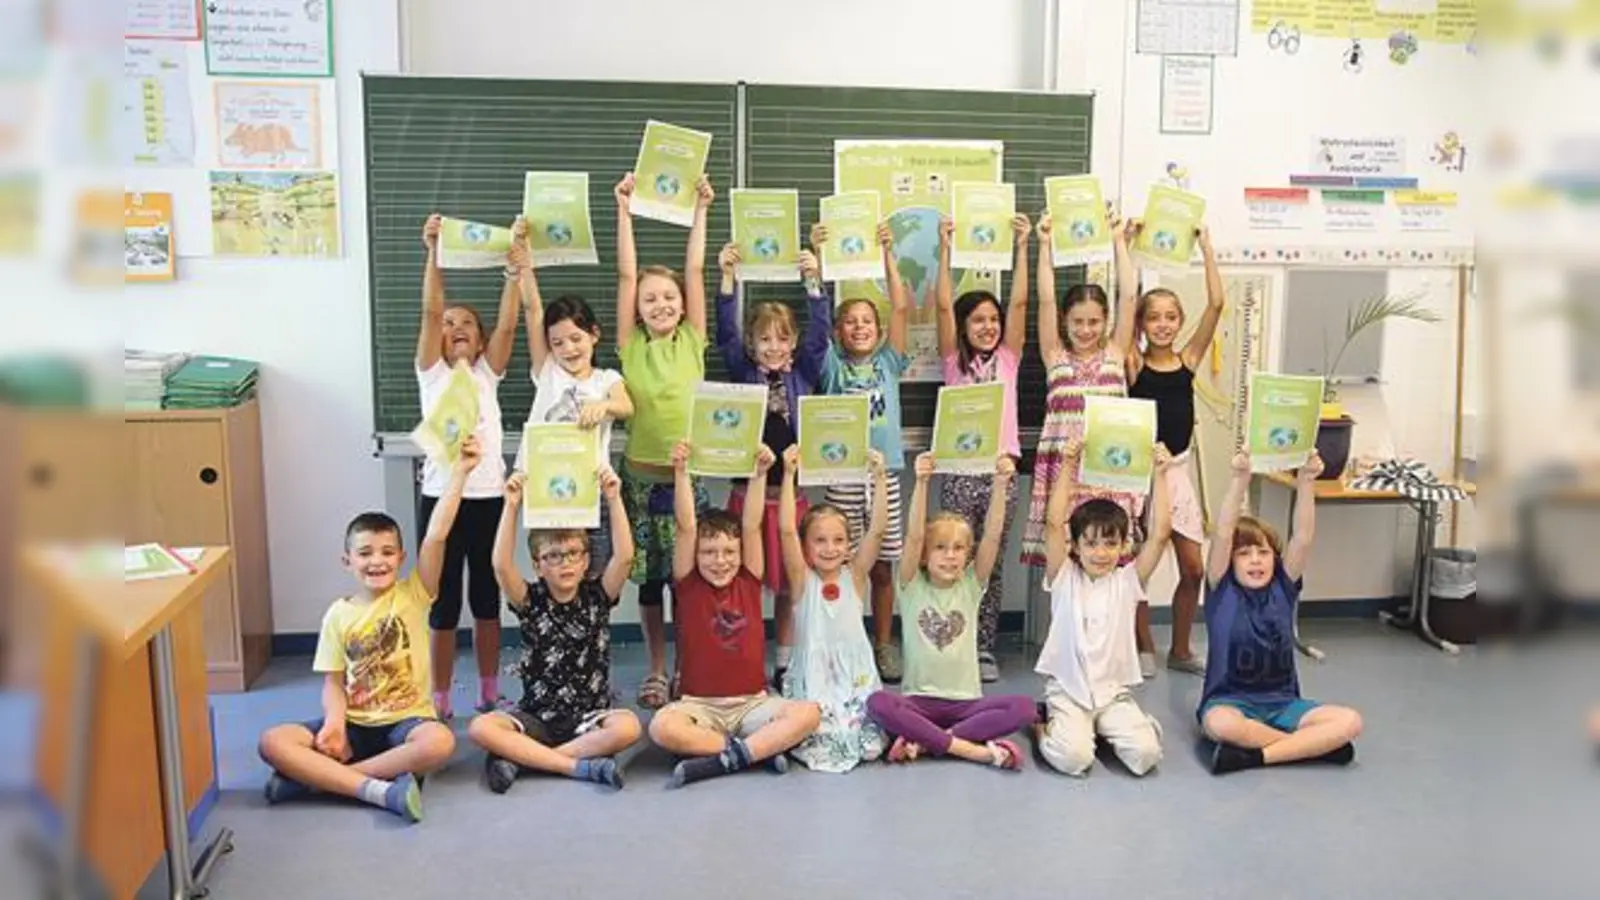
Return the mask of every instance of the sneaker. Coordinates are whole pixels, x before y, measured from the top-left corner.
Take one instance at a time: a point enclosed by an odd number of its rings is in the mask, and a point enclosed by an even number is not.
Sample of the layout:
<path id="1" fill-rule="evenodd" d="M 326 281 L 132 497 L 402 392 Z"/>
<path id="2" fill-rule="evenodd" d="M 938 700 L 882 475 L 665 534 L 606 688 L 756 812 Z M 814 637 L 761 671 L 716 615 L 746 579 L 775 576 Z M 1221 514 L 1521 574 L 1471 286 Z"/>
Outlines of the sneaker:
<path id="1" fill-rule="evenodd" d="M 901 655 L 898 647 L 890 642 L 876 647 L 874 651 L 875 661 L 882 681 L 886 683 L 899 683 L 902 678 L 902 666 Z"/>
<path id="2" fill-rule="evenodd" d="M 486 754 L 485 775 L 488 787 L 493 793 L 500 794 L 506 793 L 517 778 L 518 768 L 515 763 L 492 754 Z"/>
<path id="3" fill-rule="evenodd" d="M 775 668 L 771 680 L 771 688 L 774 694 L 782 695 L 784 688 L 784 681 L 787 672 L 787 668 Z"/>
<path id="4" fill-rule="evenodd" d="M 475 711 L 481 714 L 485 714 L 499 710 L 507 710 L 511 708 L 512 704 L 502 695 L 493 700 L 485 700 L 481 702 L 475 707 Z"/>
<path id="5" fill-rule="evenodd" d="M 998 681 L 1000 673 L 996 659 L 992 653 L 982 652 L 978 658 L 980 676 L 982 683 L 992 683 Z"/>
<path id="6" fill-rule="evenodd" d="M 1206 670 L 1205 661 L 1198 655 L 1183 659 L 1168 655 L 1165 666 L 1170 670 L 1200 677 L 1204 677 Z"/>
<path id="7" fill-rule="evenodd" d="M 1155 653 L 1151 652 L 1139 652 L 1139 664 L 1142 677 L 1146 679 L 1151 679 L 1157 676 L 1157 661 Z"/>

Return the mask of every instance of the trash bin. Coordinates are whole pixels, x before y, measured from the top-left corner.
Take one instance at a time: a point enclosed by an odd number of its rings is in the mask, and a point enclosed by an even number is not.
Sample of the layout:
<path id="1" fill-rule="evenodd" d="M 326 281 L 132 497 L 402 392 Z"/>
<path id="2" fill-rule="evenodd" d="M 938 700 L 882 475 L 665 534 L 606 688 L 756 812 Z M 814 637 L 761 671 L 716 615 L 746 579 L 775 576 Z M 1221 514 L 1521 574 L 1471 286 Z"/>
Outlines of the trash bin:
<path id="1" fill-rule="evenodd" d="M 1434 633 L 1443 639 L 1459 644 L 1474 644 L 1484 635 L 1488 626 L 1487 612 L 1479 602 L 1476 576 L 1477 556 L 1475 551 L 1457 548 L 1442 548 L 1432 551 L 1431 560 L 1429 623 Z"/>

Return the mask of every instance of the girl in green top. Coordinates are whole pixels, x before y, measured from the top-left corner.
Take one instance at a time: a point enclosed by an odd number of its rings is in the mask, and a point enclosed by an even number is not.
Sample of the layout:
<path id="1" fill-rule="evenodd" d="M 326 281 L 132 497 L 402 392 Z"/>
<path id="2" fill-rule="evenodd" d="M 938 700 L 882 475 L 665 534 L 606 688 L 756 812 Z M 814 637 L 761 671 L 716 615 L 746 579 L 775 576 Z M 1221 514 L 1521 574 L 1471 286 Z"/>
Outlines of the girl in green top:
<path id="1" fill-rule="evenodd" d="M 631 580 L 640 585 L 639 601 L 650 661 L 650 673 L 641 684 L 637 700 L 643 708 L 658 709 L 668 701 L 663 593 L 670 577 L 675 534 L 671 453 L 676 443 L 686 437 L 694 389 L 704 378 L 707 312 L 703 270 L 706 246 L 707 212 L 716 195 L 704 175 L 697 182 L 697 204 L 682 274 L 663 266 L 638 267 L 630 204 L 634 189 L 634 174 L 627 173 L 613 190 L 617 205 L 617 266 L 618 284 L 617 339 L 622 374 L 635 410 L 629 423 L 622 477 L 622 492 L 628 518 L 634 527 L 637 549 Z M 709 502 L 703 486 L 694 482 L 695 505 L 702 510 Z"/>

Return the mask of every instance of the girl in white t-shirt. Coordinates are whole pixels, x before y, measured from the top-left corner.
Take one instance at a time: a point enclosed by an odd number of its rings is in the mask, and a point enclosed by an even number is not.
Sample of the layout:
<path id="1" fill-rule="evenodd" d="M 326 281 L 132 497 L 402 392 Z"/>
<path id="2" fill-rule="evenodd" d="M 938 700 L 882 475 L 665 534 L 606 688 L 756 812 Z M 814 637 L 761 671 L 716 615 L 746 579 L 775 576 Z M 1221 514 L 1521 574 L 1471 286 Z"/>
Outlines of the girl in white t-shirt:
<path id="1" fill-rule="evenodd" d="M 463 591 L 462 567 L 467 573 L 466 595 L 474 618 L 473 639 L 479 677 L 479 710 L 491 710 L 500 698 L 497 679 L 500 645 L 500 595 L 492 567 L 492 549 L 503 504 L 504 475 L 503 432 L 497 391 L 511 355 L 517 325 L 518 277 L 529 265 L 525 248 L 508 253 L 505 281 L 493 330 L 486 333 L 480 312 L 470 304 L 446 302 L 443 277 L 436 260 L 441 216 L 432 214 L 424 225 L 423 240 L 427 249 L 423 285 L 422 315 L 415 361 L 423 416 L 427 417 L 449 384 L 452 367 L 461 362 L 468 365 L 478 389 L 479 418 L 475 432 L 482 453 L 481 462 L 468 477 L 458 514 L 447 539 L 438 595 L 430 611 L 432 675 L 435 705 L 442 720 L 453 716 L 450 693 Z M 424 459 L 419 522 L 426 523 L 447 484 L 449 471 L 431 459 Z"/>
<path id="2" fill-rule="evenodd" d="M 522 298 L 535 394 L 527 423 L 576 423 L 585 428 L 597 428 L 602 452 L 610 456 L 612 422 L 632 417 L 633 405 L 619 371 L 595 366 L 596 347 L 601 339 L 601 328 L 588 302 L 575 295 L 562 295 L 546 306 L 542 300 L 534 270 L 529 267 L 521 278 Z M 609 530 L 604 516 L 600 528 L 590 533 L 591 574 L 597 575 L 611 555 Z M 525 448 L 519 444 L 514 471 L 526 472 Z"/>

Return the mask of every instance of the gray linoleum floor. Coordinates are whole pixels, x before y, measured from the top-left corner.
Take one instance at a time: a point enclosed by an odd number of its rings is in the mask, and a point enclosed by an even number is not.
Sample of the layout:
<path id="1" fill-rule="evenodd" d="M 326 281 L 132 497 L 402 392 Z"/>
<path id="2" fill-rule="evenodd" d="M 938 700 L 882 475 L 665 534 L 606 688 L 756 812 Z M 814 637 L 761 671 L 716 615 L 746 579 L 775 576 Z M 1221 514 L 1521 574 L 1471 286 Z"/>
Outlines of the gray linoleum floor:
<path id="1" fill-rule="evenodd" d="M 1085 780 L 1066 779 L 1032 761 L 1020 775 L 933 760 L 908 767 L 867 766 L 847 775 L 750 772 L 667 792 L 668 757 L 649 746 L 626 755 L 628 786 L 618 794 L 560 779 L 524 776 L 505 797 L 490 794 L 481 782 L 482 756 L 456 721 L 460 745 L 453 763 L 424 789 L 426 821 L 414 827 L 368 807 L 317 801 L 268 809 L 259 792 L 267 773 L 253 746 L 263 726 L 316 715 L 318 683 L 305 658 L 278 659 L 253 692 L 215 698 L 223 800 L 208 826 L 232 826 L 238 848 L 217 867 L 211 896 L 219 900 L 490 897 L 593 898 L 1098 898 L 1600 897 L 1594 862 L 1600 830 L 1600 773 L 1581 729 L 1585 708 L 1600 699 L 1592 636 L 1565 635 L 1531 653 L 1473 651 L 1451 658 L 1373 622 L 1311 622 L 1306 631 L 1330 658 L 1301 666 L 1305 694 L 1362 709 L 1368 730 L 1349 769 L 1303 767 L 1212 777 L 1203 768 L 1192 722 L 1200 680 L 1164 672 L 1141 690 L 1140 702 L 1164 724 L 1167 756 L 1155 775 L 1138 781 L 1104 759 Z M 1019 648 L 1004 657 L 1005 677 L 994 691 L 1035 692 L 1032 657 Z M 630 699 L 644 666 L 640 647 L 620 647 L 614 680 Z"/>

